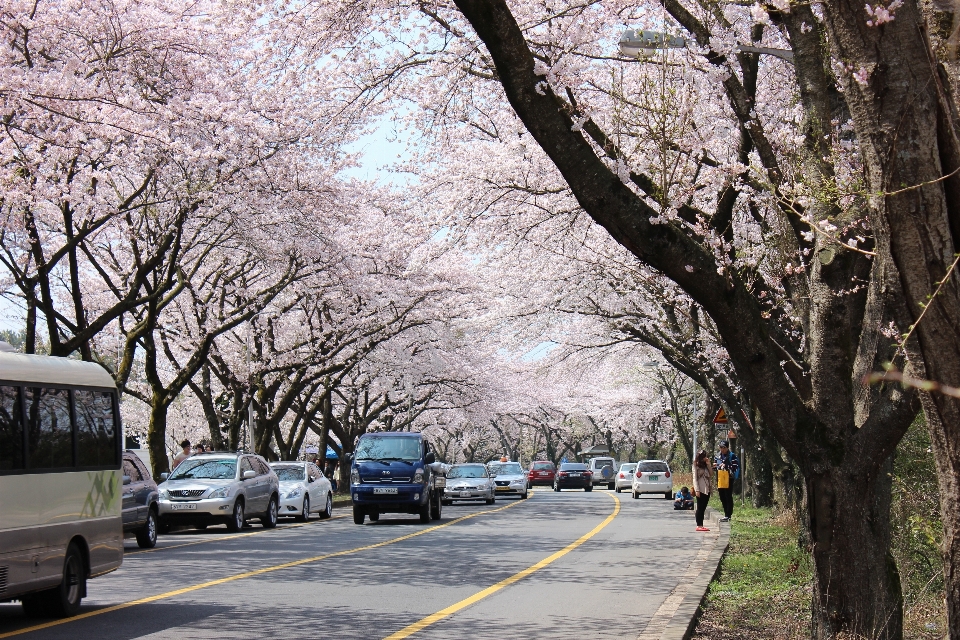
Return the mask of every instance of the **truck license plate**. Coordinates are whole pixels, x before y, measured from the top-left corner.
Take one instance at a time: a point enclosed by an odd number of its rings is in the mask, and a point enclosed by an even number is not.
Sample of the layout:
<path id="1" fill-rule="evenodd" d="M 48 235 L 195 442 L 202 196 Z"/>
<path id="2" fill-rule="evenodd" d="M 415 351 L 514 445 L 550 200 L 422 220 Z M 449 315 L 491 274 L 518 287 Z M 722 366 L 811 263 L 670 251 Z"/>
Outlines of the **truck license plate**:
<path id="1" fill-rule="evenodd" d="M 175 503 L 171 505 L 173 510 L 197 510 L 197 505 L 193 503 L 185 503 L 179 504 Z"/>
<path id="2" fill-rule="evenodd" d="M 376 487 L 372 490 L 374 494 L 398 494 L 398 488 L 394 487 Z"/>

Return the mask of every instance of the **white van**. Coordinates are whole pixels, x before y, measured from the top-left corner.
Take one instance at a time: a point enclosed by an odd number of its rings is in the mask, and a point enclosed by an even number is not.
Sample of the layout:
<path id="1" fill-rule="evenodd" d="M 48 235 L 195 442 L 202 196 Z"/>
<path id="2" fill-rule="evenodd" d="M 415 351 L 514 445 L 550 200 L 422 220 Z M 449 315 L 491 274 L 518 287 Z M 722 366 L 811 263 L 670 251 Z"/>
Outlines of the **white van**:
<path id="1" fill-rule="evenodd" d="M 76 614 L 86 593 L 86 580 L 118 569 L 123 557 L 121 445 L 122 435 L 116 386 L 111 376 L 98 364 L 61 358 L 0 352 L 0 545 L 0 602 L 20 600 L 28 615 L 64 617 Z"/>

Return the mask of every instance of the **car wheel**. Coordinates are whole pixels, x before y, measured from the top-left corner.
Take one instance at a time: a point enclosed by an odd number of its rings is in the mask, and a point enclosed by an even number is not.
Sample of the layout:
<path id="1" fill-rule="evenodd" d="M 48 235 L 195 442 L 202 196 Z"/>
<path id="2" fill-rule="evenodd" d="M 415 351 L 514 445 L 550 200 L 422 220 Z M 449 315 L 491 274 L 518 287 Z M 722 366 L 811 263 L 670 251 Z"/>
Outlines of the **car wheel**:
<path id="1" fill-rule="evenodd" d="M 140 548 L 154 548 L 156 544 L 157 540 L 158 527 L 156 511 L 151 507 L 148 511 L 147 521 L 142 528 L 136 531 L 136 537 L 137 543 Z"/>
<path id="2" fill-rule="evenodd" d="M 364 524 L 365 512 L 359 507 L 354 504 L 353 511 L 353 519 L 355 524 L 360 525 Z"/>
<path id="3" fill-rule="evenodd" d="M 632 496 L 634 499 L 638 499 L 639 497 L 639 493 L 635 491 L 633 493 L 632 491 Z"/>
<path id="4" fill-rule="evenodd" d="M 522 499 L 527 499 L 528 497 L 528 491 L 526 491 L 519 497 Z"/>
<path id="5" fill-rule="evenodd" d="M 592 492 L 593 488 L 593 486 L 592 484 L 585 486 L 585 491 L 588 492 Z"/>
<path id="6" fill-rule="evenodd" d="M 59 586 L 33 594 L 24 596 L 21 600 L 24 611 L 28 616 L 57 617 L 61 618 L 74 616 L 79 612 L 81 601 L 86 594 L 86 570 L 82 556 L 76 544 L 71 543 L 68 547 L 65 556 L 61 582 Z"/>
<path id="7" fill-rule="evenodd" d="M 244 503 L 239 498 L 235 503 L 231 517 L 227 524 L 228 530 L 232 532 L 239 532 L 243 527 L 245 523 L 244 510 Z"/>
<path id="8" fill-rule="evenodd" d="M 329 492 L 326 498 L 326 502 L 324 510 L 320 512 L 320 519 L 329 519 L 332 515 L 333 504 L 332 501 L 332 496 Z"/>
<path id="9" fill-rule="evenodd" d="M 368 514 L 371 521 L 372 522 L 378 522 L 380 518 L 380 515 L 378 511 L 373 511 Z"/>
<path id="10" fill-rule="evenodd" d="M 615 490 L 616 493 L 621 493 L 621 489 L 620 487 L 616 487 Z"/>
<path id="11" fill-rule="evenodd" d="M 420 523 L 425 524 L 429 523 L 431 519 L 431 507 L 428 500 L 428 503 L 420 508 L 419 513 L 419 517 Z"/>
<path id="12" fill-rule="evenodd" d="M 276 496 L 272 496 L 268 505 L 266 514 L 260 518 L 260 522 L 263 528 L 270 529 L 277 527 L 278 513 L 278 501 Z"/>
<path id="13" fill-rule="evenodd" d="M 442 512 L 442 502 L 438 496 L 431 501 L 431 516 L 433 520 L 440 520 Z"/>
<path id="14" fill-rule="evenodd" d="M 495 498 L 496 497 L 492 496 L 489 498 L 485 499 L 485 503 L 488 505 L 491 505 L 495 503 Z"/>
<path id="15" fill-rule="evenodd" d="M 664 494 L 664 498 L 669 500 L 670 499 L 672 498 L 672 492 L 665 492 Z"/>
<path id="16" fill-rule="evenodd" d="M 608 483 L 607 485 L 607 489 L 609 490 L 613 490 L 615 487 L 615 483 Z"/>
<path id="17" fill-rule="evenodd" d="M 304 496 L 301 513 L 298 515 L 297 520 L 301 522 L 307 522 L 310 517 L 310 504 L 309 495 L 305 494 Z"/>

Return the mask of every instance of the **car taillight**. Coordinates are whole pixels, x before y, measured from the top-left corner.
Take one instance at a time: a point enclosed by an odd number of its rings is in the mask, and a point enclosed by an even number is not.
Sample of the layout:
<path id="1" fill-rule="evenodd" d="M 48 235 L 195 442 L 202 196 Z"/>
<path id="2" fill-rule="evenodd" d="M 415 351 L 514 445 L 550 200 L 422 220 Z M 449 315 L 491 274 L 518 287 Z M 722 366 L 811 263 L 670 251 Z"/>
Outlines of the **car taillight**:
<path id="1" fill-rule="evenodd" d="M 589 470 L 588 470 L 584 472 L 585 475 L 592 476 L 593 472 Z"/>
<path id="2" fill-rule="evenodd" d="M 637 471 L 634 476 L 638 478 L 642 476 L 642 472 L 641 471 Z"/>
<path id="3" fill-rule="evenodd" d="M 620 473 L 619 476 L 621 478 L 625 478 L 625 475 L 622 473 Z"/>
<path id="4" fill-rule="evenodd" d="M 562 477 L 566 477 L 568 475 L 567 472 L 565 472 L 561 471 L 560 473 L 559 471 L 559 476 Z"/>
<path id="5" fill-rule="evenodd" d="M 668 470 L 665 474 L 665 477 L 668 478 L 670 477 L 670 473 Z"/>

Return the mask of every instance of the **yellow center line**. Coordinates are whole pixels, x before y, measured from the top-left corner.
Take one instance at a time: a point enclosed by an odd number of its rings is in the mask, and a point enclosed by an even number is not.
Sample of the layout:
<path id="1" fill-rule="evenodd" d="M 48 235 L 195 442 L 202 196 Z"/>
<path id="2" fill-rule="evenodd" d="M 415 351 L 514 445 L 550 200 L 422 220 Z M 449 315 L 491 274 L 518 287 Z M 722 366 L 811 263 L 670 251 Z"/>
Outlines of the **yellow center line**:
<path id="1" fill-rule="evenodd" d="M 136 606 L 171 598 L 191 592 L 285 569 L 383 547 L 430 533 L 476 517 L 499 512 L 525 502 L 523 499 L 501 507 L 472 513 L 442 524 L 423 529 L 413 533 L 372 544 L 341 551 L 306 558 L 229 576 L 139 599 L 80 614 L 72 617 L 48 622 L 1 634 L 0 640 L 73 622 Z"/>
<path id="2" fill-rule="evenodd" d="M 136 551 L 129 552 L 125 552 L 124 558 L 135 556 L 147 553 L 151 553 L 196 545 L 212 542 L 216 542 L 246 537 L 266 533 L 269 529 L 256 530 L 256 531 L 210 538 L 206 538 L 202 540 Z M 286 525 L 275 528 L 278 530 L 283 530 L 300 527 L 319 524 L 333 520 L 347 518 L 346 514 L 312 522 Z"/>
<path id="3" fill-rule="evenodd" d="M 517 582 L 552 563 L 575 549 L 591 538 L 608 525 L 618 514 L 620 510 L 620 501 L 615 494 L 605 494 L 611 496 L 615 502 L 614 511 L 603 521 L 591 530 L 569 545 L 529 567 L 469 597 L 424 618 L 384 638 L 384 640 L 399 640 L 404 639 L 439 621 L 456 613 Z"/>

